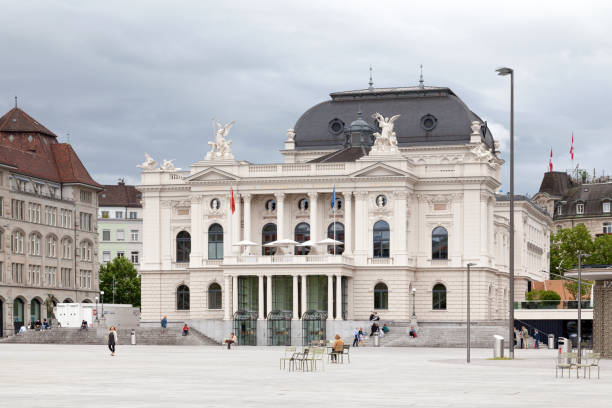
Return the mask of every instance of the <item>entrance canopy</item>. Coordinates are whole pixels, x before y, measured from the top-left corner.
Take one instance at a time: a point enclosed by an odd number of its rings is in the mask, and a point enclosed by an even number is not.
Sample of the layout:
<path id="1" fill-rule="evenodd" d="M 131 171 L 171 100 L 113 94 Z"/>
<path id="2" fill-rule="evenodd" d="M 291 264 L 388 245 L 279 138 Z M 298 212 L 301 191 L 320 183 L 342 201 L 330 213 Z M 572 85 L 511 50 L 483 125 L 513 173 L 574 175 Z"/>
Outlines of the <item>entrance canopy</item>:
<path id="1" fill-rule="evenodd" d="M 596 281 L 601 280 L 612 280 L 612 265 L 587 265 L 581 268 L 581 278 L 585 280 L 592 280 Z M 578 269 L 573 269 L 573 270 L 566 272 L 565 276 L 572 278 L 578 278 Z"/>

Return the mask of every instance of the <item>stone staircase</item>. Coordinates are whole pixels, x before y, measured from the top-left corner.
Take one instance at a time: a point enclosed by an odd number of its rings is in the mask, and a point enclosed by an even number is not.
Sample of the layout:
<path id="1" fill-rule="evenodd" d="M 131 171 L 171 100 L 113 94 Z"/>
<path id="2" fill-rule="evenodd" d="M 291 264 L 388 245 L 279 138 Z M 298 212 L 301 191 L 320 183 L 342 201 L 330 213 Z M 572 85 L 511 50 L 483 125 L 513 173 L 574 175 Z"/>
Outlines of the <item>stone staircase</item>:
<path id="1" fill-rule="evenodd" d="M 420 323 L 417 328 L 417 338 L 412 338 L 409 336 L 410 322 L 386 322 L 391 331 L 383 337 L 379 338 L 380 347 L 466 347 L 466 325 L 454 323 Z M 494 334 L 500 334 L 505 337 L 504 334 L 507 330 L 505 326 L 501 326 L 493 323 L 478 323 L 471 326 L 471 347 L 492 347 L 494 342 Z M 374 339 L 369 336 L 365 344 L 369 346 L 374 346 Z"/>
<path id="2" fill-rule="evenodd" d="M 30 331 L 2 339 L 0 339 L 0 343 L 50 344 L 68 344 L 101 345 L 106 344 L 106 336 L 107 332 L 105 328 L 82 330 L 75 328 L 55 328 L 45 331 Z M 208 345 L 218 345 L 218 343 L 202 334 L 196 330 L 190 328 L 190 335 L 183 337 L 179 328 L 169 328 L 163 335 L 160 329 L 156 328 L 136 328 L 136 345 L 189 345 L 193 346 Z M 119 345 L 127 345 L 131 343 L 131 329 L 119 329 L 118 332 L 119 337 L 118 342 Z"/>

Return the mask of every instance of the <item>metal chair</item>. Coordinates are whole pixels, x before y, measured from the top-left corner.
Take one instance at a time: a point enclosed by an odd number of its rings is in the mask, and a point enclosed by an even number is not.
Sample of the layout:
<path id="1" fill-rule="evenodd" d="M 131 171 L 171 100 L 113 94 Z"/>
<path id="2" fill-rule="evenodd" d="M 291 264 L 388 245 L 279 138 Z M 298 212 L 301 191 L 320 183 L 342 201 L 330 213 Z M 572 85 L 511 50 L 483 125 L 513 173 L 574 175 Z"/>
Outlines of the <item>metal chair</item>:
<path id="1" fill-rule="evenodd" d="M 556 378 L 558 378 L 558 370 L 561 369 L 562 375 L 561 377 L 563 378 L 563 370 L 568 368 L 569 374 L 569 378 L 571 378 L 571 370 L 575 365 L 574 361 L 577 357 L 577 353 L 562 353 L 557 355 L 555 359 L 556 365 Z"/>
<path id="2" fill-rule="evenodd" d="M 284 356 L 280 358 L 279 365 L 279 369 L 284 369 L 286 366 L 286 362 L 291 360 L 292 355 L 297 351 L 296 347 L 295 346 L 291 346 L 289 347 L 285 347 Z"/>

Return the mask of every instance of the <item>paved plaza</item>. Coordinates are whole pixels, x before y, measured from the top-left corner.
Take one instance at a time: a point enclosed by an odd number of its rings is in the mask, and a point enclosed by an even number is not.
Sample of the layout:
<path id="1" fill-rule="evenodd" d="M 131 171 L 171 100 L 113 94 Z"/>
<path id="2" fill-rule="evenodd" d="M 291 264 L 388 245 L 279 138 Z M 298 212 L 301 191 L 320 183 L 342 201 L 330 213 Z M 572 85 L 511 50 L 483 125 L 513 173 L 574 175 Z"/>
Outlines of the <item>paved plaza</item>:
<path id="1" fill-rule="evenodd" d="M 117 356 L 111 357 L 104 346 L 1 344 L 0 349 L 0 402 L 7 407 L 239 407 L 371 407 L 375 406 L 422 407 L 565 407 L 583 404 L 590 407 L 609 407 L 612 403 L 612 360 L 602 361 L 601 379 L 576 380 L 574 371 L 571 379 L 555 379 L 552 352 L 547 350 L 518 350 L 516 361 L 491 361 L 491 350 L 477 349 L 472 351 L 472 364 L 466 365 L 464 349 L 398 348 L 360 348 L 351 351 L 351 364 L 327 366 L 325 372 L 308 373 L 279 371 L 279 358 L 283 348 L 243 347 L 229 352 L 221 347 L 207 347 L 119 346 Z"/>

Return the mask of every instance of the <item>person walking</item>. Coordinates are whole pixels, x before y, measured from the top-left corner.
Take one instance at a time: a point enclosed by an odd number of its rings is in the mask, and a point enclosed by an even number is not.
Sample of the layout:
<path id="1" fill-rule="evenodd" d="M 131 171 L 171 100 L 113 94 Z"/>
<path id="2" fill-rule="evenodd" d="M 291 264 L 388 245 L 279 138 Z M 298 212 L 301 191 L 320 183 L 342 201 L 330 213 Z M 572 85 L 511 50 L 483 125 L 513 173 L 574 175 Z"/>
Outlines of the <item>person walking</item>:
<path id="1" fill-rule="evenodd" d="M 354 331 L 353 329 L 353 334 L 354 338 L 352 346 L 354 347 L 358 347 L 359 339 L 359 328 L 355 327 Z"/>
<path id="2" fill-rule="evenodd" d="M 538 329 L 534 329 L 534 333 L 533 336 L 535 343 L 535 348 L 538 349 L 539 347 L 539 333 Z"/>
<path id="3" fill-rule="evenodd" d="M 528 349 L 528 345 L 527 343 L 529 336 L 528 330 L 527 330 L 525 326 L 522 326 L 521 331 L 522 339 L 523 343 L 522 345 L 524 349 Z"/>
<path id="4" fill-rule="evenodd" d="M 115 326 L 110 326 L 109 331 L 107 338 L 108 347 L 111 352 L 111 356 L 115 356 L 115 349 L 116 345 L 118 342 L 118 337 Z"/>
<path id="5" fill-rule="evenodd" d="M 167 323 L 167 317 L 164 315 L 161 320 L 161 328 L 162 334 L 164 334 L 166 333 Z"/>

